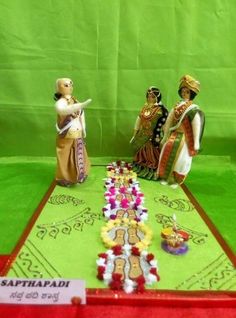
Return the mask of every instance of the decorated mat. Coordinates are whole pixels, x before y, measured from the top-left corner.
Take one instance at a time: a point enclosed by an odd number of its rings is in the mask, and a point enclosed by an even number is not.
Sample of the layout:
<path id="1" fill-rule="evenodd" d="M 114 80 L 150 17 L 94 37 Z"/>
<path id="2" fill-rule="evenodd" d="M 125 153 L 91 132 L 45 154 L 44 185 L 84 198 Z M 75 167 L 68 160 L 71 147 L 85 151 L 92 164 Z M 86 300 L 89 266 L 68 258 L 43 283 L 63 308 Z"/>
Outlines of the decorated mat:
<path id="1" fill-rule="evenodd" d="M 10 277 L 49 278 L 63 277 L 68 278 L 79 278 L 85 280 L 87 288 L 94 289 L 102 289 L 107 288 L 102 281 L 98 280 L 96 262 L 98 258 L 98 254 L 106 250 L 101 239 L 101 229 L 106 223 L 110 216 L 104 217 L 104 207 L 107 203 L 104 197 L 104 183 L 105 167 L 92 167 L 90 176 L 85 183 L 73 188 L 66 188 L 55 186 L 29 234 L 21 240 L 22 246 L 18 246 L 15 253 L 2 274 L 6 274 Z M 153 290 L 190 291 L 236 291 L 236 270 L 231 261 L 199 214 L 182 188 L 173 189 L 155 182 L 139 179 L 140 187 L 145 197 L 145 208 L 148 212 L 148 218 L 144 223 L 152 229 L 153 236 L 148 250 L 158 261 L 160 281 L 145 288 Z M 188 252 L 182 255 L 172 255 L 161 248 L 163 241 L 161 234 L 164 228 L 173 226 L 173 215 L 176 215 L 176 226 L 189 234 L 188 247 Z M 135 261 L 135 255 L 130 255 L 129 261 Z"/>

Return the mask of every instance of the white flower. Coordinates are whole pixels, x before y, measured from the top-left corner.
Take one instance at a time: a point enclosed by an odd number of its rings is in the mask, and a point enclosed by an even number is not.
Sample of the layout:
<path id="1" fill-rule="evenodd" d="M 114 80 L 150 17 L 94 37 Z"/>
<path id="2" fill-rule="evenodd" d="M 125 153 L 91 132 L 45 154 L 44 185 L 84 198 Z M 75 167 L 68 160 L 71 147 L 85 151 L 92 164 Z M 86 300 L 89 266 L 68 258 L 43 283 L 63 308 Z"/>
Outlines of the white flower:
<path id="1" fill-rule="evenodd" d="M 103 275 L 104 283 L 107 285 L 109 285 L 110 281 L 111 283 L 112 277 L 111 273 L 104 273 Z"/>
<path id="2" fill-rule="evenodd" d="M 130 254 L 131 246 L 129 244 L 125 244 L 123 247 L 123 249 L 124 253 L 128 256 L 130 256 Z"/>
<path id="3" fill-rule="evenodd" d="M 105 260 L 106 262 L 105 258 L 99 258 L 96 262 L 97 265 L 100 266 L 105 266 Z"/>
<path id="4" fill-rule="evenodd" d="M 157 279 L 156 275 L 154 275 L 150 273 L 146 276 L 146 284 L 149 285 L 150 285 L 157 281 Z"/>
<path id="5" fill-rule="evenodd" d="M 132 293 L 134 289 L 135 284 L 132 280 L 128 279 L 125 279 L 124 284 L 124 291 L 127 293 Z"/>
<path id="6" fill-rule="evenodd" d="M 127 285 L 134 286 L 137 284 L 132 280 L 130 279 L 125 279 L 124 283 Z"/>
<path id="7" fill-rule="evenodd" d="M 140 215 L 140 217 L 142 221 L 146 221 L 148 218 L 148 214 L 146 213 L 144 213 Z"/>
<path id="8" fill-rule="evenodd" d="M 109 258 L 112 254 L 113 256 L 113 250 L 110 249 L 106 251 L 106 253 L 108 256 Z"/>
<path id="9" fill-rule="evenodd" d="M 109 218 L 111 213 L 109 212 L 111 211 L 105 211 L 104 214 L 105 217 L 108 218 Z"/>
<path id="10" fill-rule="evenodd" d="M 131 250 L 131 245 L 127 244 L 126 243 L 123 247 L 124 250 Z"/>
<path id="11" fill-rule="evenodd" d="M 153 267 L 157 268 L 157 260 L 151 260 L 150 263 L 151 267 Z"/>
<path id="12" fill-rule="evenodd" d="M 149 253 L 145 250 L 143 250 L 140 255 L 146 258 L 146 257 L 148 254 Z"/>
<path id="13" fill-rule="evenodd" d="M 114 260 L 115 259 L 115 255 L 113 254 L 112 254 L 107 257 L 111 260 Z"/>
<path id="14" fill-rule="evenodd" d="M 132 286 L 126 286 L 125 284 L 124 289 L 124 291 L 128 294 L 132 293 L 134 289 Z"/>
<path id="15" fill-rule="evenodd" d="M 110 209 L 110 204 L 109 203 L 105 205 L 104 208 L 108 210 Z"/>

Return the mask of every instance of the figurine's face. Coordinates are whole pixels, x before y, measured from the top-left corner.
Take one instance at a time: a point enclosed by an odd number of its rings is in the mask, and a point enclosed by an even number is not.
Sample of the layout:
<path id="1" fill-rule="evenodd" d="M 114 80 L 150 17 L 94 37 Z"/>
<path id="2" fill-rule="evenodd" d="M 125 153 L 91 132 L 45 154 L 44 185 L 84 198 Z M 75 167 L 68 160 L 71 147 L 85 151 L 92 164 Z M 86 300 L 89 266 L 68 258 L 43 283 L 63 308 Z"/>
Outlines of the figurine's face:
<path id="1" fill-rule="evenodd" d="M 187 87 L 183 87 L 181 90 L 181 97 L 185 100 L 189 100 L 190 98 L 190 91 Z"/>
<path id="2" fill-rule="evenodd" d="M 71 79 L 67 78 L 59 80 L 58 85 L 58 92 L 62 94 L 63 95 L 71 95 L 73 91 L 73 83 Z"/>
<path id="3" fill-rule="evenodd" d="M 148 92 L 147 98 L 147 102 L 151 104 L 157 103 L 156 102 L 156 97 L 154 93 L 152 92 Z"/>

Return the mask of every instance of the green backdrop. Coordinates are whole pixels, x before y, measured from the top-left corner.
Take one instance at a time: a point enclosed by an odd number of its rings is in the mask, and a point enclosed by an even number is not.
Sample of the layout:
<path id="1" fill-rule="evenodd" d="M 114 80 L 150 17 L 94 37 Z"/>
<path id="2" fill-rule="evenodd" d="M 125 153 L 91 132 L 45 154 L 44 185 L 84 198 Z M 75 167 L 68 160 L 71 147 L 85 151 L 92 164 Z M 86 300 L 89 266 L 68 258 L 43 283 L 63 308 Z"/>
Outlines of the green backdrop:
<path id="1" fill-rule="evenodd" d="M 81 101 L 90 97 L 94 100 L 86 109 L 88 153 L 92 157 L 112 156 L 117 157 L 131 156 L 131 149 L 129 143 L 136 117 L 145 100 L 145 92 L 148 86 L 155 85 L 161 89 L 164 103 L 170 109 L 178 99 L 177 90 L 180 77 L 187 72 L 201 81 L 201 92 L 195 101 L 206 114 L 206 127 L 203 143 L 203 153 L 213 155 L 234 155 L 236 131 L 235 119 L 236 115 L 235 101 L 236 49 L 236 5 L 235 0 L 75 0 L 42 0 L 38 1 L 24 0 L 0 1 L 0 77 L 1 81 L 0 100 L 0 156 L 55 156 L 55 114 L 53 97 L 56 78 L 67 76 L 73 78 L 75 85 L 74 93 Z"/>
<path id="2" fill-rule="evenodd" d="M 48 0 L 34 1 L 28 0 L 6 1 L 0 0 L 1 17 L 0 22 L 0 79 L 1 83 L 0 98 L 0 132 L 5 137 L 0 139 L 1 156 L 55 156 L 55 114 L 53 97 L 56 78 L 67 76 L 73 78 L 75 85 L 74 94 L 81 100 L 91 97 L 94 102 L 86 109 L 87 129 L 87 144 L 89 155 L 93 157 L 114 156 L 130 156 L 131 151 L 129 143 L 136 117 L 145 100 L 145 90 L 151 85 L 156 85 L 161 89 L 164 103 L 170 109 L 178 99 L 177 90 L 180 77 L 187 72 L 201 81 L 201 91 L 196 100 L 206 115 L 206 128 L 203 143 L 204 154 L 234 154 L 233 144 L 236 134 L 235 116 L 236 110 L 234 103 L 236 99 L 235 81 L 236 73 L 236 26 L 235 22 L 236 4 L 234 0 L 82 0 Z"/>

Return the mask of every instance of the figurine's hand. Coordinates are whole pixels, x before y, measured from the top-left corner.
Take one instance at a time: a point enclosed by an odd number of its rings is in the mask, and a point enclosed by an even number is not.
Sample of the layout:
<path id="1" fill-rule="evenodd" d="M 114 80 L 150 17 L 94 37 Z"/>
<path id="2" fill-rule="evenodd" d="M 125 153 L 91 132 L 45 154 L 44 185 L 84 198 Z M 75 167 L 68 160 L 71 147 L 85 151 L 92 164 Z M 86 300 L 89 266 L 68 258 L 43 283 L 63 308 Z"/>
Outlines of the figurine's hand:
<path id="1" fill-rule="evenodd" d="M 69 106 L 66 100 L 67 99 L 62 98 L 56 102 L 56 109 L 57 113 L 64 116 L 72 114 L 79 111 L 88 105 L 91 101 L 91 99 L 89 99 L 84 102 L 80 102 L 70 105 Z"/>
<path id="2" fill-rule="evenodd" d="M 92 100 L 93 99 L 89 99 L 84 102 L 79 103 L 81 108 L 83 108 L 87 106 Z"/>

